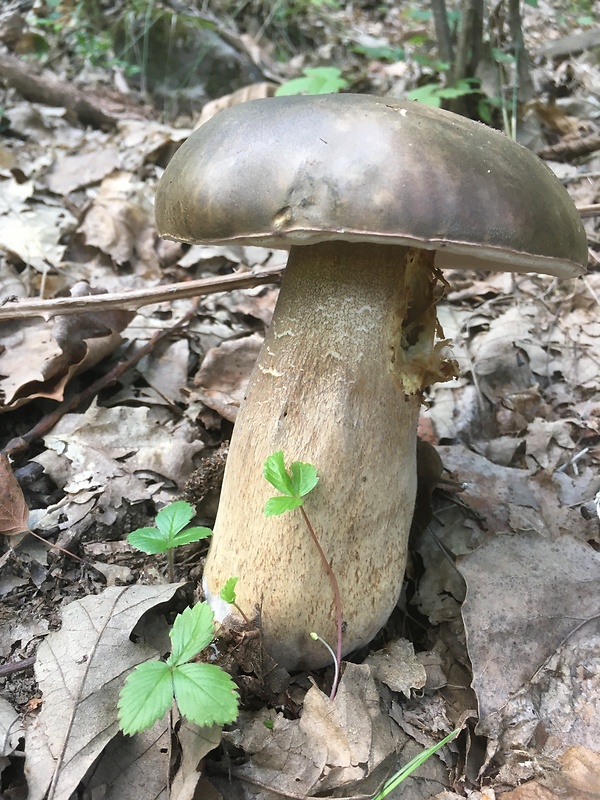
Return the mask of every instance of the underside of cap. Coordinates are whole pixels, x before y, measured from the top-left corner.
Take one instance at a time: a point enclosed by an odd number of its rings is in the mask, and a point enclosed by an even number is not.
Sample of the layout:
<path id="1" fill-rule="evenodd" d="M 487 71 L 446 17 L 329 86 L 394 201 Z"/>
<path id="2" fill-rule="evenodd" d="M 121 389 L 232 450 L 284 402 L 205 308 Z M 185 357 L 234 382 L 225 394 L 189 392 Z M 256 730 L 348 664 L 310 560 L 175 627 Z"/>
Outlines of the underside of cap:
<path id="1" fill-rule="evenodd" d="M 435 250 L 437 266 L 542 273 L 571 278 L 582 273 L 587 263 L 587 241 L 582 221 L 566 189 L 537 156 L 488 127 L 443 110 L 383 97 L 345 94 L 270 98 L 248 102 L 225 110 L 194 132 L 173 157 L 157 189 L 156 222 L 161 237 L 194 243 L 218 244 L 239 243 L 285 248 L 334 240 L 386 243 Z"/>

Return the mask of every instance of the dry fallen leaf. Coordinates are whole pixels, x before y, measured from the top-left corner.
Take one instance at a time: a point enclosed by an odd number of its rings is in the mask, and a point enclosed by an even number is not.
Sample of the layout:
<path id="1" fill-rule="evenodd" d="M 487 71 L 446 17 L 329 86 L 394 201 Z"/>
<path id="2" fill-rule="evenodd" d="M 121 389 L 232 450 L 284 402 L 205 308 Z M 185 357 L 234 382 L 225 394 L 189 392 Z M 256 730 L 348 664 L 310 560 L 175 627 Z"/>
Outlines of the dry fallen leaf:
<path id="1" fill-rule="evenodd" d="M 364 662 L 372 667 L 376 678 L 394 691 L 403 693 L 409 699 L 413 689 L 422 689 L 426 682 L 426 672 L 424 667 L 416 658 L 413 644 L 405 639 L 395 639 L 389 643 L 382 649 L 370 654 Z"/>
<path id="2" fill-rule="evenodd" d="M 458 566 L 468 586 L 463 611 L 469 653 L 473 668 L 473 686 L 477 694 L 480 714 L 479 733 L 497 738 L 500 734 L 499 714 L 513 695 L 529 683 L 540 668 L 570 637 L 588 621 L 600 617 L 600 556 L 592 547 L 565 536 L 554 542 L 535 534 L 520 534 L 516 536 L 494 536 L 473 552 L 459 560 Z"/>
<path id="3" fill-rule="evenodd" d="M 405 739 L 395 724 L 381 711 L 379 694 L 369 666 L 347 663 L 333 703 L 315 685 L 306 693 L 301 719 L 292 721 L 285 719 L 281 713 L 271 718 L 274 727 L 267 729 L 264 725 L 265 713 L 256 714 L 253 722 L 243 726 L 241 745 L 249 757 L 247 762 L 237 770 L 236 774 L 273 788 L 274 796 L 284 791 L 301 797 L 361 783 L 361 790 L 370 791 L 371 786 L 364 787 L 363 780 L 372 779 L 372 791 L 377 789 L 377 770 Z"/>
<path id="4" fill-rule="evenodd" d="M 87 143 L 88 151 L 73 154 L 59 155 L 52 165 L 46 176 L 46 181 L 51 191 L 56 194 L 66 195 L 78 189 L 97 183 L 120 166 L 119 151 L 114 147 L 107 146 L 105 141 L 97 140 Z"/>
<path id="5" fill-rule="evenodd" d="M 220 745 L 222 730 L 220 726 L 213 726 L 209 728 L 202 728 L 182 718 L 177 734 L 181 750 L 181 761 L 180 766 L 173 779 L 169 800 L 194 800 L 205 795 L 196 793 L 202 774 L 200 767 L 202 759 L 211 751 Z"/>
<path id="6" fill-rule="evenodd" d="M 11 176 L 10 180 L 0 180 L 0 248 L 14 255 L 24 263 L 32 266 L 40 272 L 46 272 L 49 265 L 58 268 L 65 252 L 65 245 L 61 243 L 66 232 L 74 227 L 76 221 L 69 211 L 49 200 L 45 203 L 33 199 L 34 187 L 33 180 L 21 183 Z"/>
<path id="7" fill-rule="evenodd" d="M 170 743 L 171 733 L 166 719 L 155 724 L 151 729 L 140 732 L 133 737 L 126 737 L 119 733 L 108 744 L 97 763 L 94 767 L 87 786 L 89 796 L 100 796 L 104 800 L 140 800 L 140 798 L 152 798 L 152 800 L 170 800 L 166 782 L 169 765 Z"/>
<path id="8" fill-rule="evenodd" d="M 19 739 L 24 735 L 20 716 L 8 701 L 0 696 L 0 760 L 11 754 L 16 750 L 19 744 Z M 0 773 L 2 770 L 2 763 L 0 762 Z"/>
<path id="9" fill-rule="evenodd" d="M 249 378 L 261 348 L 263 340 L 258 334 L 226 342 L 208 351 L 199 371 L 193 381 L 199 388 L 198 395 L 202 402 L 228 420 L 234 422 L 241 402 L 244 396 Z"/>
<path id="10" fill-rule="evenodd" d="M 0 534 L 9 535 L 20 533 L 28 529 L 29 510 L 27 506 L 21 489 L 15 477 L 7 457 L 0 453 Z"/>
<path id="11" fill-rule="evenodd" d="M 93 247 L 110 256 L 117 265 L 128 263 L 134 265 L 140 262 L 145 269 L 148 277 L 160 277 L 160 269 L 154 246 L 155 235 L 152 206 L 145 184 L 135 179 L 133 174 L 126 172 L 117 172 L 104 179 L 101 184 L 97 196 L 78 229 L 83 235 L 87 245 Z"/>
<path id="12" fill-rule="evenodd" d="M 26 772 L 29 789 L 28 800 L 68 800 L 95 761 L 113 738 L 118 735 L 117 702 L 119 692 L 129 671 L 136 665 L 159 655 L 155 647 L 148 644 L 131 642 L 130 635 L 144 613 L 172 598 L 179 584 L 106 589 L 101 595 L 85 597 L 66 606 L 62 614 L 63 622 L 61 630 L 51 633 L 39 646 L 35 668 L 36 678 L 43 697 L 42 712 L 34 719 L 30 719 L 26 735 Z M 113 776 L 131 768 L 143 754 L 134 747 L 135 757 L 123 753 L 123 765 L 113 758 Z M 156 730 L 149 735 L 156 737 Z"/>
<path id="13" fill-rule="evenodd" d="M 114 524 L 124 507 L 150 498 L 149 478 L 155 486 L 170 481 L 182 487 L 194 468 L 194 457 L 205 446 L 198 438 L 196 428 L 186 418 L 176 422 L 166 421 L 160 408 L 130 407 L 101 408 L 95 402 L 82 414 L 69 414 L 62 418 L 44 440 L 48 449 L 35 458 L 70 497 L 56 509 L 58 516 L 69 515 L 73 506 L 75 515 L 80 507 L 86 515 L 94 506 L 103 524 Z M 46 523 L 51 526 L 57 522 L 51 519 Z"/>
<path id="14" fill-rule="evenodd" d="M 545 778 L 543 784 L 535 780 L 521 785 L 512 791 L 502 795 L 503 800 L 597 800 L 600 796 L 600 753 L 581 747 L 576 746 L 568 749 L 561 758 L 561 767 L 560 772 L 556 772 Z"/>
<path id="15" fill-rule="evenodd" d="M 3 322 L 0 328 L 0 412 L 16 408 L 33 399 L 42 397 L 62 401 L 67 384 L 73 376 L 93 366 L 117 348 L 122 342 L 121 332 L 135 315 L 129 311 L 115 310 L 98 313 L 93 312 L 75 315 L 56 315 L 50 324 L 38 318 Z M 100 293 L 99 289 L 93 291 L 87 283 L 81 282 L 72 287 L 72 296 L 81 296 Z"/>

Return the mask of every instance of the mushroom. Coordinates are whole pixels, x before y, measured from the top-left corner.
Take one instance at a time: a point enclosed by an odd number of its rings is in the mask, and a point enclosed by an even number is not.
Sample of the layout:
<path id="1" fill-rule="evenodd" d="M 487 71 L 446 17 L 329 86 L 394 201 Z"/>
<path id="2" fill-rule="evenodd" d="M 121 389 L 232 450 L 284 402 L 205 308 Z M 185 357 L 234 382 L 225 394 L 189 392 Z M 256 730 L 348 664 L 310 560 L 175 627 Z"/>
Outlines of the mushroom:
<path id="1" fill-rule="evenodd" d="M 266 651 L 287 669 L 320 667 L 329 660 L 326 650 L 308 636 L 312 630 L 332 642 L 336 637 L 334 598 L 326 571 L 298 511 L 267 519 L 262 512 L 272 490 L 262 476 L 266 457 L 282 449 L 287 459 L 314 463 L 321 479 L 305 506 L 341 589 L 345 654 L 367 644 L 386 622 L 401 593 L 416 486 L 416 431 L 423 390 L 432 382 L 455 374 L 438 335 L 435 307 L 442 283 L 440 266 L 542 273 L 563 277 L 580 275 L 587 261 L 586 238 L 580 217 L 564 187 L 535 155 L 490 128 L 445 111 L 385 97 L 346 94 L 260 99 L 225 110 L 191 135 L 169 163 L 156 193 L 156 219 L 161 236 L 190 243 L 258 245 L 291 249 L 276 309 L 235 425 L 203 584 L 218 620 L 233 612 L 218 597 L 227 578 L 237 575 L 237 602 L 248 617 L 258 611 Z"/>

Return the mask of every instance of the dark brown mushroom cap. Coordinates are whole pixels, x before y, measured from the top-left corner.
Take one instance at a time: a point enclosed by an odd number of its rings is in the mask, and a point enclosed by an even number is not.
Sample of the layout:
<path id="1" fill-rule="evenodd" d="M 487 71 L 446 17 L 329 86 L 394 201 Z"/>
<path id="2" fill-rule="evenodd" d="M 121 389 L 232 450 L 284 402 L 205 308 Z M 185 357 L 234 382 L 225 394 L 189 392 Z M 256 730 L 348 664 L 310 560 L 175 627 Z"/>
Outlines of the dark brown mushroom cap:
<path id="1" fill-rule="evenodd" d="M 532 153 L 489 127 L 442 110 L 384 97 L 344 94 L 271 98 L 244 103 L 221 112 L 191 135 L 169 163 L 156 194 L 156 218 L 160 235 L 180 241 L 216 244 L 235 243 L 282 247 L 337 240 L 399 244 L 437 250 L 437 265 L 524 272 L 533 271 L 567 277 L 581 274 L 587 263 L 586 234 L 571 198 L 554 174 Z"/>

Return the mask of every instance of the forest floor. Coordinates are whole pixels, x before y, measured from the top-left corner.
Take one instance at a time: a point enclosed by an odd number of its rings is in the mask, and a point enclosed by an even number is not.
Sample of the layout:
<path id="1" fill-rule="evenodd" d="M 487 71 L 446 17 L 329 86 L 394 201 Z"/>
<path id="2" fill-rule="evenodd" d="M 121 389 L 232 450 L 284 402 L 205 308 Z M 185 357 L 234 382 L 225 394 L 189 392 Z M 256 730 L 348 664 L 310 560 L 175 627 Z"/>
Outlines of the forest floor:
<path id="1" fill-rule="evenodd" d="M 600 798 L 600 236 L 594 205 L 600 201 L 600 90 L 598 4 L 524 4 L 523 35 L 532 62 L 528 103 L 519 106 L 519 140 L 540 154 L 567 188 L 585 220 L 590 259 L 587 275 L 569 282 L 546 276 L 450 270 L 438 317 L 460 368 L 458 378 L 428 390 L 420 419 L 422 516 L 413 526 L 405 589 L 390 621 L 369 648 L 350 657 L 334 703 L 323 692 L 332 682 L 332 669 L 292 675 L 265 665 L 251 637 L 238 636 L 228 667 L 243 699 L 239 719 L 226 727 L 199 728 L 173 713 L 142 734 L 125 738 L 118 730 L 115 698 L 133 665 L 169 652 L 168 623 L 197 595 L 207 543 L 188 544 L 176 550 L 175 583 L 168 583 L 166 558 L 136 552 L 126 541 L 128 532 L 153 524 L 157 510 L 181 497 L 195 505 L 197 524 L 213 525 L 232 426 L 275 305 L 286 252 L 250 246 L 190 246 L 158 239 L 152 210 L 156 186 L 169 160 L 191 129 L 230 104 L 271 94 L 277 84 L 299 76 L 304 68 L 335 65 L 350 91 L 401 97 L 424 85 L 444 90 L 431 14 L 422 4 L 226 3 L 203 6 L 202 17 L 239 56 L 235 74 L 216 90 L 189 81 L 184 94 L 125 64 L 79 4 L 6 2 L 0 10 L 0 227 L 0 625 L 0 797 L 21 800 L 162 798 L 215 800 L 323 797 L 370 798 L 398 768 L 454 730 L 461 733 L 388 796 L 413 800 L 582 800 Z M 510 83 L 476 98 L 498 127 L 510 97 Z M 486 25 L 501 49 L 506 24 L 499 11 Z M 186 292 L 148 296 L 169 283 Z M 88 294 L 95 298 L 83 313 L 73 314 Z M 495 81 L 489 64 L 481 86 Z M 427 444 L 441 456 L 442 473 Z"/>

